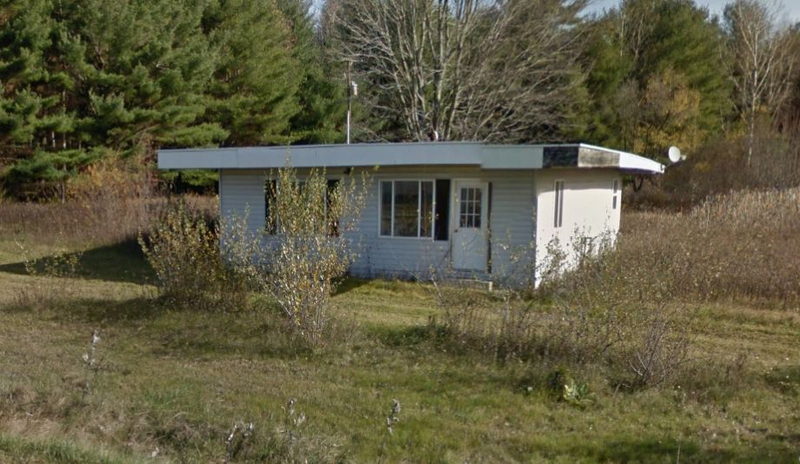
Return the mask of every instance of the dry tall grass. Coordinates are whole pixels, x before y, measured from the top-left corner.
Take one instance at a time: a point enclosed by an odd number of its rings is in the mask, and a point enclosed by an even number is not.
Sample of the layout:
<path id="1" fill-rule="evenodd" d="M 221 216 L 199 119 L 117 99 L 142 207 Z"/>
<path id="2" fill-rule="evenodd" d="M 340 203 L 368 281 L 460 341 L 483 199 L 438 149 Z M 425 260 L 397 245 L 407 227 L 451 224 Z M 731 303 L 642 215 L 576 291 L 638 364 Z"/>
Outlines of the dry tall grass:
<path id="1" fill-rule="evenodd" d="M 754 192 L 738 192 L 713 198 L 686 212 L 628 213 L 624 219 L 626 226 L 615 247 L 608 247 L 598 255 L 583 256 L 577 267 L 545 283 L 528 298 L 524 292 L 508 289 L 494 296 L 437 286 L 445 338 L 461 348 L 487 353 L 501 360 L 514 359 L 546 365 L 567 365 L 583 373 L 587 368 L 605 370 L 610 380 L 629 387 L 654 386 L 693 376 L 698 367 L 692 361 L 692 331 L 697 329 L 695 302 L 728 299 L 756 301 L 788 308 L 800 304 L 800 188 Z M 721 361 L 703 361 L 706 370 L 724 372 L 731 370 Z"/>
<path id="2" fill-rule="evenodd" d="M 736 192 L 712 198 L 686 212 L 679 213 L 657 212 L 637 212 L 627 214 L 624 219 L 624 232 L 621 236 L 617 253 L 627 257 L 648 280 L 660 279 L 669 285 L 671 294 L 708 300 L 722 298 L 742 298 L 773 302 L 786 306 L 800 303 L 800 188 L 745 192 Z"/>
<path id="3" fill-rule="evenodd" d="M 6 235 L 21 236 L 34 236 L 40 239 L 63 242 L 78 246 L 111 244 L 133 239 L 151 229 L 154 222 L 162 213 L 170 200 L 162 194 L 151 171 L 136 160 L 108 160 L 92 165 L 81 175 L 70 181 L 66 201 L 45 203 L 0 201 L 0 231 Z M 210 218 L 217 217 L 216 199 L 211 197 L 185 196 L 184 200 L 190 209 Z"/>

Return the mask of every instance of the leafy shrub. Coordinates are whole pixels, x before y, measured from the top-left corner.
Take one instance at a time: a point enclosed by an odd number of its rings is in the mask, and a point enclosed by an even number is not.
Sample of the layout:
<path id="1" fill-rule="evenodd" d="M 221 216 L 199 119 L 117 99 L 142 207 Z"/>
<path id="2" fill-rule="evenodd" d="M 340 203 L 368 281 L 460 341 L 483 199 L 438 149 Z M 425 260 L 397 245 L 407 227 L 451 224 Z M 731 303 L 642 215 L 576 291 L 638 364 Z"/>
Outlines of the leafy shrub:
<path id="1" fill-rule="evenodd" d="M 219 250 L 219 233 L 217 228 L 209 225 L 205 219 L 198 214 L 189 211 L 185 204 L 181 203 L 168 210 L 155 225 L 148 236 L 138 238 L 142 249 L 157 278 L 157 284 L 163 297 L 171 304 L 205 310 L 214 309 L 233 310 L 246 308 L 248 287 L 246 278 L 232 269 L 222 260 Z"/>

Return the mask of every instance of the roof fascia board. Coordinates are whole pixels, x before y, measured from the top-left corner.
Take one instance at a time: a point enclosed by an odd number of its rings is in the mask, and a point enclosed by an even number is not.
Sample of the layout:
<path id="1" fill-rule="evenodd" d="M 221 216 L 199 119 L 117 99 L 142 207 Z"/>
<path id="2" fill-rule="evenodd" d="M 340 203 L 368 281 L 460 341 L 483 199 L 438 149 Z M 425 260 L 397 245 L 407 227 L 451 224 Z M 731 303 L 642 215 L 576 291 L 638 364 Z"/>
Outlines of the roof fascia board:
<path id="1" fill-rule="evenodd" d="M 438 144 L 359 144 L 349 145 L 258 147 L 210 149 L 193 149 L 159 150 L 158 157 L 158 168 L 163 169 L 273 169 L 290 165 L 297 168 L 314 167 L 355 167 L 425 165 L 481 165 L 482 145 L 475 143 Z"/>
<path id="2" fill-rule="evenodd" d="M 490 145 L 473 142 L 440 142 L 436 143 L 409 143 L 289 146 L 200 149 L 178 149 L 158 150 L 158 168 L 163 169 L 273 169 L 289 166 L 300 168 L 372 167 L 377 166 L 476 166 L 488 170 L 510 170 L 554 168 L 611 168 L 634 173 L 658 174 L 664 172 L 664 166 L 657 162 L 634 154 L 586 144 L 534 145 Z"/>

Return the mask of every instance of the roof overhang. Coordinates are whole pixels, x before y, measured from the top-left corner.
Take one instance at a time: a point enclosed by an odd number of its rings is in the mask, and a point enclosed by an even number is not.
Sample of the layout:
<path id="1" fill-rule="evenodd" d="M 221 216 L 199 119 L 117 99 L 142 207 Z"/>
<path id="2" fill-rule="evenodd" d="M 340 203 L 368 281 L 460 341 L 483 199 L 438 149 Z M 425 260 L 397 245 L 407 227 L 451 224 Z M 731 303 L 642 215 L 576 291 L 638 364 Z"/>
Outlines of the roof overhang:
<path id="1" fill-rule="evenodd" d="M 501 169 L 516 170 L 562 168 L 598 168 L 615 169 L 638 174 L 659 174 L 664 172 L 664 166 L 657 162 L 638 155 L 585 144 L 535 145 L 495 145 L 471 142 L 436 142 L 432 143 L 375 143 L 342 145 L 312 145 L 195 149 L 164 149 L 158 151 L 158 168 L 163 169 L 274 169 L 290 166 L 297 168 L 334 168 L 392 166 L 475 166 L 486 170 Z"/>

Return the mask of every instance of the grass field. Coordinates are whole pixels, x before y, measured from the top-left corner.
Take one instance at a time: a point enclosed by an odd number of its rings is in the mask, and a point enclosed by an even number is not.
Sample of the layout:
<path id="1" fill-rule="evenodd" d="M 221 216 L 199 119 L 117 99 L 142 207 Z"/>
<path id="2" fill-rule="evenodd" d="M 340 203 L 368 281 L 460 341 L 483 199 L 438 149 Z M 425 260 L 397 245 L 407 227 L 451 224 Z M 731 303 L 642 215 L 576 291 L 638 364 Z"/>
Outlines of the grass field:
<path id="1" fill-rule="evenodd" d="M 334 299 L 339 317 L 346 322 L 340 344 L 317 350 L 297 347 L 284 337 L 276 318 L 250 312 L 224 314 L 171 309 L 158 302 L 148 269 L 134 242 L 100 247 L 83 252 L 77 277 L 61 278 L 27 274 L 16 240 L 24 236 L 7 233 L 0 238 L 0 463 L 60 463 L 225 462 L 227 435 L 236 422 L 255 424 L 254 437 L 233 462 L 680 462 L 797 462 L 800 457 L 800 313 L 795 309 L 764 309 L 741 304 L 712 303 L 697 307 L 700 316 L 692 329 L 698 341 L 691 352 L 700 376 L 716 375 L 697 389 L 692 382 L 624 392 L 591 371 L 580 373 L 594 396 L 584 407 L 556 400 L 547 388 L 547 375 L 559 366 L 516 362 L 503 363 L 441 343 L 427 321 L 438 312 L 430 288 L 420 284 L 382 281 L 349 281 Z M 101 331 L 97 352 L 101 368 L 96 374 L 82 362 L 94 329 Z M 25 246 L 42 257 L 55 249 L 28 237 Z M 395 398 L 402 406 L 391 435 L 385 424 Z M 736 370 L 704 372 L 703 365 L 726 359 Z"/>

